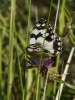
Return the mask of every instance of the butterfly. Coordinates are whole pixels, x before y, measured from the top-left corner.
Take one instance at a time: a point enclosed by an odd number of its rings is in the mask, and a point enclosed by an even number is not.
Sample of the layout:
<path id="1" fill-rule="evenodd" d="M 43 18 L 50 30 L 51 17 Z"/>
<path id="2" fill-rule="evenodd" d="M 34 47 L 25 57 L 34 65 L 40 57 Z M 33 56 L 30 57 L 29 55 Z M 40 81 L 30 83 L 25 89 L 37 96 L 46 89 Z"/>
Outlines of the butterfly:
<path id="1" fill-rule="evenodd" d="M 57 36 L 57 35 L 54 31 L 53 33 L 53 29 L 48 21 L 48 23 L 47 24 L 47 20 L 43 18 L 41 18 L 35 25 L 30 35 L 29 43 L 27 47 L 26 46 L 26 50 L 27 54 L 31 57 L 28 57 L 28 61 L 29 59 L 28 63 L 31 65 L 26 67 L 28 68 L 26 69 L 34 68 L 36 67 L 37 68 L 39 67 L 40 57 L 42 53 L 42 62 L 41 60 L 42 64 L 40 66 L 40 72 L 42 76 L 46 77 L 47 72 L 49 67 L 53 64 L 52 57 L 56 57 L 61 51 L 62 53 L 62 47 L 63 49 L 62 43 L 63 43 L 59 36 Z"/>
<path id="2" fill-rule="evenodd" d="M 51 57 L 57 56 L 61 51 L 62 53 L 62 41 L 58 35 L 57 37 L 57 34 L 53 32 L 53 28 L 51 27 L 50 23 L 47 23 L 47 20 L 43 18 L 41 18 L 35 25 L 31 33 L 28 46 L 27 45 L 26 51 L 29 55 L 34 56 L 40 56 L 40 55 L 43 49 L 43 54 L 42 55 L 46 57 L 48 57 L 53 56 Z"/>

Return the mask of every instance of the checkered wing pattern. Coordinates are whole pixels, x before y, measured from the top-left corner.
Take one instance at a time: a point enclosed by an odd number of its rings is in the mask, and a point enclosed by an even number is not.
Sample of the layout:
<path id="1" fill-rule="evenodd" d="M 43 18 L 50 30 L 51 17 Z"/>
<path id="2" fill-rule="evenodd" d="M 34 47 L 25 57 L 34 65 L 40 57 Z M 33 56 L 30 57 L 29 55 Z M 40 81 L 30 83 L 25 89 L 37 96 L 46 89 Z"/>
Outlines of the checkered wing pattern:
<path id="1" fill-rule="evenodd" d="M 47 23 L 47 20 L 43 18 L 41 18 L 35 25 L 31 33 L 29 41 L 29 45 L 27 46 L 26 50 L 28 54 L 30 54 L 34 55 L 32 54 L 37 55 L 35 54 L 39 55 L 38 54 L 40 55 L 43 47 L 43 51 L 45 55 L 46 54 L 50 56 L 50 55 L 53 56 L 57 56 L 62 50 L 62 41 L 58 35 L 57 37 L 57 34 L 53 32 L 53 30 L 50 24 L 51 23 Z"/>

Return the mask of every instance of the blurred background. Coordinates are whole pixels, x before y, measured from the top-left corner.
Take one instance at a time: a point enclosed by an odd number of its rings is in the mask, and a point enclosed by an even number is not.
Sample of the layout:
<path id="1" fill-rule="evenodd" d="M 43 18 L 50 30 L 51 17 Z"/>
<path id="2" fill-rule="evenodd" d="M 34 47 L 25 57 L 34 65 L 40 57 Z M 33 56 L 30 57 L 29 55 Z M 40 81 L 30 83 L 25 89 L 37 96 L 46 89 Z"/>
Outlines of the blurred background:
<path id="1" fill-rule="evenodd" d="M 14 46 L 13 47 L 13 51 L 11 55 L 13 55 L 12 67 L 12 71 L 10 65 L 10 54 L 11 50 L 9 46 L 10 46 L 10 42 L 12 38 L 10 40 L 10 30 L 12 26 L 10 25 L 11 17 L 11 8 L 12 0 L 0 0 L 0 96 L 1 100 L 7 100 L 5 99 L 9 98 L 9 94 L 10 92 L 10 98 L 12 98 L 8 100 L 35 100 L 35 95 L 36 77 L 36 73 L 37 73 L 36 69 L 32 69 L 26 70 L 26 62 L 25 57 L 26 59 L 25 53 L 21 50 L 25 50 L 30 33 L 36 22 L 38 20 L 41 18 L 48 18 L 50 6 L 51 6 L 50 18 L 49 21 L 52 26 L 53 27 L 54 27 L 56 11 L 57 9 L 57 0 L 53 0 L 52 4 L 51 5 L 51 0 L 32 0 L 30 5 L 30 0 L 17 0 L 15 1 L 15 5 L 12 7 L 15 7 L 15 11 L 14 26 L 14 37 L 12 41 Z M 68 20 L 68 16 L 65 12 L 64 8 L 66 8 L 69 12 L 71 16 L 72 20 L 71 24 L 74 24 L 75 22 L 75 0 L 61 0 L 60 5 L 58 19 L 56 29 L 56 33 L 61 37 L 62 37 L 66 36 L 65 25 L 68 22 L 70 22 L 69 18 Z M 59 67 L 59 73 L 62 73 L 64 70 L 65 66 L 67 62 L 68 57 L 73 46 L 73 45 L 68 37 L 63 41 L 63 51 L 60 56 Z M 75 52 L 74 52 L 69 68 L 68 74 L 65 81 L 72 85 L 75 85 Z M 46 98 L 45 100 L 55 100 L 55 97 L 60 83 L 57 83 L 55 93 L 53 89 L 54 87 L 54 81 L 52 81 L 48 83 L 47 87 Z M 72 89 L 66 86 L 64 86 L 63 91 L 61 96 L 61 100 L 75 100 L 75 90 Z M 39 90 L 39 99 L 37 100 L 41 100 L 42 94 L 43 94 L 44 82 L 45 80 L 41 77 L 40 85 Z M 9 89 L 9 76 L 11 76 L 12 80 L 11 84 L 11 89 Z M 75 36 L 74 29 L 73 31 L 73 32 Z M 30 16 L 29 13 L 29 9 L 30 11 Z M 62 62 L 64 62 L 63 64 L 62 66 Z M 7 90 L 11 90 L 11 94 L 10 91 Z M 13 21 L 13 16 L 12 19 Z M 13 34 L 13 29 L 12 32 Z M 27 36 L 28 33 L 28 38 Z M 29 21 L 28 19 L 29 17 Z M 10 71 L 9 69 L 10 67 Z"/>

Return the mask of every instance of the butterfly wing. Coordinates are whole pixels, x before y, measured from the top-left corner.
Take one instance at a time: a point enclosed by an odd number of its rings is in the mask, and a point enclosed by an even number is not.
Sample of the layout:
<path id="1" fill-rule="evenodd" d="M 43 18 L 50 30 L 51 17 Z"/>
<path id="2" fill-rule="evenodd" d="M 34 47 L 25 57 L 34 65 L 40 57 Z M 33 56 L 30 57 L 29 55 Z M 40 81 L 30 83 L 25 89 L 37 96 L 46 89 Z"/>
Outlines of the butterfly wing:
<path id="1" fill-rule="evenodd" d="M 28 54 L 32 56 L 37 56 L 35 57 L 39 56 L 40 58 L 41 52 L 43 57 L 49 57 L 47 58 L 52 57 L 54 56 L 49 52 L 49 51 L 42 48 L 41 44 L 37 43 L 35 44 L 31 44 L 27 46 L 26 50 Z"/>
<path id="2" fill-rule="evenodd" d="M 53 56 L 55 56 L 62 51 L 62 42 L 59 37 L 58 37 L 56 33 L 54 33 L 52 28 L 50 24 L 46 22 L 48 21 L 43 18 L 41 18 L 35 25 L 31 33 L 31 34 L 28 47 L 27 46 L 27 51 L 28 53 L 32 53 L 33 55 L 33 51 L 36 55 L 36 53 L 39 54 L 41 53 L 43 47 L 44 52 L 43 50 L 43 52 L 48 54 L 49 56 L 49 54 Z"/>

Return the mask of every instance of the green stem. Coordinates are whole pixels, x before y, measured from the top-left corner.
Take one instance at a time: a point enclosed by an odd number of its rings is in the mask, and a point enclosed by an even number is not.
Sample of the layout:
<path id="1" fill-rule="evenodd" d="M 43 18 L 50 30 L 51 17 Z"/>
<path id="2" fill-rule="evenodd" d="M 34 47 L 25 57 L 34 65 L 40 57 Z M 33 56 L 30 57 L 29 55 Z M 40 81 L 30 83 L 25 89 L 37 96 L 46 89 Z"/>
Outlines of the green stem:
<path id="1" fill-rule="evenodd" d="M 12 67 L 13 61 L 13 42 L 14 36 L 15 22 L 15 0 L 11 0 L 11 11 L 10 24 L 10 32 L 9 45 L 9 63 L 8 67 L 9 65 L 8 70 L 8 81 L 7 94 L 7 100 L 10 100 L 11 98 L 10 99 L 11 95 L 11 91 L 13 79 L 12 72 L 13 65 Z"/>
<path id="2" fill-rule="evenodd" d="M 38 68 L 39 66 L 38 70 L 39 72 L 41 64 L 42 60 L 43 51 L 44 47 L 43 49 L 44 46 L 46 34 L 46 33 L 45 31 L 45 35 L 42 47 L 42 51 L 41 52 L 39 65 Z M 39 82 L 40 78 L 39 73 L 38 71 L 37 78 L 37 87 L 36 96 L 36 100 L 38 100 L 39 97 L 38 96 L 39 92 L 38 94 L 38 89 L 40 92 L 39 88 L 40 90 L 39 86 Z M 51 7 L 52 3 L 53 0 L 51 0 L 50 5 L 50 7 L 48 16 L 46 28 L 47 31 L 47 27 L 50 17 L 51 9 L 52 5 Z"/>
<path id="3" fill-rule="evenodd" d="M 1 93 L 2 89 L 1 84 L 2 86 L 1 82 L 2 84 L 2 33 L 0 28 L 0 99 L 1 97 Z"/>

